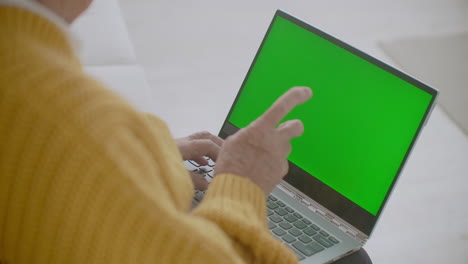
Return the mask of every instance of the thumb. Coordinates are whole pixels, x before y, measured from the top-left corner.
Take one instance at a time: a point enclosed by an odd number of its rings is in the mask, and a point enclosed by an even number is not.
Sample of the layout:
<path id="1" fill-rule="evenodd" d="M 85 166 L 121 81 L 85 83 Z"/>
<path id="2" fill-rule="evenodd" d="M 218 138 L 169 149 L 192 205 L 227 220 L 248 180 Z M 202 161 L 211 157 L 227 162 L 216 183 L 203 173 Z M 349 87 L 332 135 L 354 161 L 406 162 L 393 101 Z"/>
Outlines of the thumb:
<path id="1" fill-rule="evenodd" d="M 208 183 L 204 177 L 200 174 L 196 172 L 190 172 L 190 173 L 192 180 L 193 183 L 196 190 L 200 190 L 203 191 L 207 189 L 208 187 Z"/>

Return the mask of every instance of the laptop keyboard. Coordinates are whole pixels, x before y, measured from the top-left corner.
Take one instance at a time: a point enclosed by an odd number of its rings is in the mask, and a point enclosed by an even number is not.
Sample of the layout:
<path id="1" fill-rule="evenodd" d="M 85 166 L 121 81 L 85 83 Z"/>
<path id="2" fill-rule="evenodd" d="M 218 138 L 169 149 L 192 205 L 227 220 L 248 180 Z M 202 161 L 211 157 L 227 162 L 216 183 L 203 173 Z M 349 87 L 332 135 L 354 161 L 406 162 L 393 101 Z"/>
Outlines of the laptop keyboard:
<path id="1" fill-rule="evenodd" d="M 208 165 L 204 166 L 200 166 L 200 165 L 193 161 L 185 161 L 184 164 L 185 166 L 189 171 L 198 173 L 204 177 L 207 181 L 209 183 L 212 181 L 214 173 L 214 168 L 215 164 L 214 161 L 207 157 L 204 158 L 208 161 Z M 200 202 L 201 202 L 205 194 L 205 191 L 194 190 L 194 196 L 193 201 L 195 206 L 196 205 Z"/>
<path id="2" fill-rule="evenodd" d="M 290 207 L 285 204 L 273 195 L 269 195 L 267 199 L 267 216 L 268 227 L 274 236 L 284 243 L 295 252 L 299 260 L 309 257 L 326 249 L 332 247 L 340 242 L 340 241 L 331 235 L 316 224 L 307 219 Z M 215 163 L 211 159 L 206 158 L 209 164 L 205 166 L 201 166 L 192 161 L 185 161 L 184 164 L 189 171 L 196 172 L 202 175 L 209 183 L 213 179 Z M 193 201 L 195 206 L 203 199 L 205 192 L 197 190 L 194 193 L 194 197 Z"/>
<path id="3" fill-rule="evenodd" d="M 307 219 L 290 207 L 286 205 L 276 197 L 273 195 L 269 195 L 267 201 L 268 227 L 272 233 L 294 251 L 299 259 L 300 260 L 318 253 L 339 243 L 339 240 L 332 236 L 316 224 Z"/>

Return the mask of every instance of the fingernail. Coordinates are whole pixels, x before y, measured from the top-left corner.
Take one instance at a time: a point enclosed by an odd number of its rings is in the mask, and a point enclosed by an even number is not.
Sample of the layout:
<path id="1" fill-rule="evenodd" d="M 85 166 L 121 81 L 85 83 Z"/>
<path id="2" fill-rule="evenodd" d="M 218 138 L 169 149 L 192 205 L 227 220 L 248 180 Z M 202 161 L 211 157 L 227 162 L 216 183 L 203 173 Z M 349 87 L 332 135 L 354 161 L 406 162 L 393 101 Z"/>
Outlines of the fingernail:
<path id="1" fill-rule="evenodd" d="M 303 89 L 306 97 L 307 96 L 309 99 L 313 94 L 312 89 L 309 87 L 304 86 L 302 87 Z"/>

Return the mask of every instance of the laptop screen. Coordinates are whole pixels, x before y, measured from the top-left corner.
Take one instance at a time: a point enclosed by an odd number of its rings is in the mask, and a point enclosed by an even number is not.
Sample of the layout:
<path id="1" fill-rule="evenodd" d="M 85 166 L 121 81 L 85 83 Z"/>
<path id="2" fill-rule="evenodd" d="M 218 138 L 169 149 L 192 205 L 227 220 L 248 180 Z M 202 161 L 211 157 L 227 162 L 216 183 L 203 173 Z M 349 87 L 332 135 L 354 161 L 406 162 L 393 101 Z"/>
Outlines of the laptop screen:
<path id="1" fill-rule="evenodd" d="M 436 96 L 436 91 L 330 36 L 278 10 L 273 20 L 220 134 L 226 136 L 237 129 L 245 127 L 265 112 L 279 96 L 294 86 L 307 86 L 312 88 L 314 96 L 311 100 L 295 108 L 284 120 L 301 119 L 306 129 L 303 135 L 292 140 L 292 152 L 288 158 L 290 162 L 290 170 L 285 180 L 292 185 L 365 233 L 369 234 L 388 195 Z"/>

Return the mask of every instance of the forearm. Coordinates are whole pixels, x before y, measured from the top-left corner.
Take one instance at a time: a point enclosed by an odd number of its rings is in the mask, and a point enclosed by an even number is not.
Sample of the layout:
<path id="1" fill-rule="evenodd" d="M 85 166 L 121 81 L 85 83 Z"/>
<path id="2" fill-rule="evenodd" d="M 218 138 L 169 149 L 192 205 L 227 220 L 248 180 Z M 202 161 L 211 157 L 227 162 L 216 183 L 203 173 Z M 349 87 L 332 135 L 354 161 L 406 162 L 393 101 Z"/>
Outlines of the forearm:
<path id="1" fill-rule="evenodd" d="M 231 174 L 218 174 L 210 185 L 202 203 L 194 210 L 194 214 L 208 219 L 214 222 L 222 228 L 231 238 L 234 243 L 237 244 L 236 248 L 240 255 L 248 259 L 247 263 L 298 263 L 295 255 L 281 243 L 272 237 L 266 225 L 266 209 L 264 192 L 249 179 Z"/>

